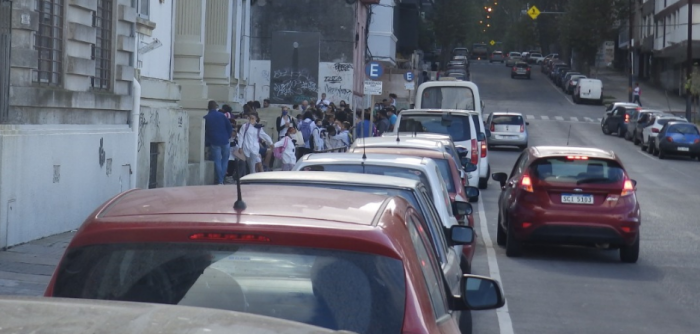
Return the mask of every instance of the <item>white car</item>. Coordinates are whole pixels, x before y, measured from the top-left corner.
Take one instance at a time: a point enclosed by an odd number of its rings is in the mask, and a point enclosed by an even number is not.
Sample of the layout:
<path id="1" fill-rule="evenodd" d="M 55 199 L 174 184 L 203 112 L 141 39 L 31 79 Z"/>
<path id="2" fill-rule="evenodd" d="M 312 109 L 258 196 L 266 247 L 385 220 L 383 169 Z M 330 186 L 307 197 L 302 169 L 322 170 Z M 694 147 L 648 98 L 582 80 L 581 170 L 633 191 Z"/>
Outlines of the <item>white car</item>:
<path id="1" fill-rule="evenodd" d="M 574 90 L 573 95 L 573 102 L 578 104 L 587 101 L 592 101 L 602 105 L 603 103 L 603 84 L 601 80 L 595 79 L 585 78 L 579 80 L 578 84 Z"/>
<path id="2" fill-rule="evenodd" d="M 528 58 L 528 62 L 532 64 L 542 64 L 540 63 L 544 60 L 544 56 L 542 54 L 538 53 L 531 53 Z"/>
<path id="3" fill-rule="evenodd" d="M 642 150 L 651 153 L 654 146 L 654 141 L 656 140 L 657 136 L 661 129 L 666 124 L 671 121 L 682 121 L 687 122 L 686 118 L 677 116 L 669 115 L 660 115 L 658 116 L 652 116 L 652 119 L 650 121 L 651 125 L 643 128 L 641 136 L 641 143 L 640 145 Z"/>

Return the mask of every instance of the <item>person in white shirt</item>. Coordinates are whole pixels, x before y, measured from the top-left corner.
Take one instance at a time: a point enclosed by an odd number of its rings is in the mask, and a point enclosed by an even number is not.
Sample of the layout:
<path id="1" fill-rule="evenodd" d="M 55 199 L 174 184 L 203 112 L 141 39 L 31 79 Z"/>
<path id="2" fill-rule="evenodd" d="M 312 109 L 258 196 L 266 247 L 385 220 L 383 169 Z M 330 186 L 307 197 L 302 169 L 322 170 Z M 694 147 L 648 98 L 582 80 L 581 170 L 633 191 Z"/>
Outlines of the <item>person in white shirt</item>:
<path id="1" fill-rule="evenodd" d="M 263 131 L 261 126 L 256 126 L 257 122 L 257 117 L 251 114 L 248 118 L 248 123 L 242 125 L 238 135 L 239 152 L 246 157 L 246 161 L 248 168 L 248 173 L 255 173 L 256 169 L 256 163 L 261 160 L 259 155 L 260 147 L 260 139 L 262 139 L 271 146 L 273 143 L 272 138 Z"/>
<path id="2" fill-rule="evenodd" d="M 350 132 L 349 134 L 350 123 L 348 122 L 341 123 L 340 121 L 336 121 L 336 128 L 338 131 L 336 135 L 331 137 L 333 139 L 338 141 L 338 146 L 333 148 L 338 148 L 343 147 L 348 148 L 350 145 Z"/>
<path id="3" fill-rule="evenodd" d="M 396 107 L 396 101 L 397 95 L 393 93 L 391 93 L 389 94 L 390 100 L 390 105 Z"/>
<path id="4" fill-rule="evenodd" d="M 641 108 L 642 106 L 640 99 L 641 90 L 639 86 L 639 83 L 636 83 L 636 86 L 633 91 L 633 103 L 637 103 Z"/>
<path id="5" fill-rule="evenodd" d="M 298 131 L 301 132 L 304 143 L 304 147 L 299 149 L 300 156 L 311 153 L 314 151 L 318 151 L 323 150 L 324 142 L 320 135 L 320 130 L 317 124 L 321 124 L 321 120 L 314 121 L 314 114 L 310 111 L 306 111 L 303 117 L 303 121 L 299 125 Z"/>
<path id="6" fill-rule="evenodd" d="M 316 103 L 316 107 L 324 112 L 325 112 L 330 104 L 330 101 L 326 99 L 326 93 L 322 93 L 321 98 Z"/>
<path id="7" fill-rule="evenodd" d="M 282 171 L 291 171 L 296 163 L 295 145 L 293 139 L 296 133 L 297 132 L 295 128 L 289 128 L 286 135 L 282 137 L 279 141 L 274 144 L 274 148 L 284 148 L 282 154 Z"/>

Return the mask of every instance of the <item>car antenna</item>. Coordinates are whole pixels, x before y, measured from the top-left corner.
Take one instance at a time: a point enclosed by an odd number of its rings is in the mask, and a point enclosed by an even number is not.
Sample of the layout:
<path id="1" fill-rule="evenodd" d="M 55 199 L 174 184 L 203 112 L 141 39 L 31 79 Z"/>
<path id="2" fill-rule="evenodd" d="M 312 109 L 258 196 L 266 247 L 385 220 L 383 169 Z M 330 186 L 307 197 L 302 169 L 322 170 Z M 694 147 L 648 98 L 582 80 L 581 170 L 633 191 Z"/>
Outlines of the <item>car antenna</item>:
<path id="1" fill-rule="evenodd" d="M 241 176 L 240 170 L 241 172 L 243 163 L 240 163 L 240 160 L 237 160 L 238 163 L 236 184 L 237 190 L 237 199 L 233 205 L 233 209 L 238 213 L 246 209 L 246 205 L 244 201 L 243 203 L 242 196 L 241 186 L 240 182 Z"/>
<path id="2" fill-rule="evenodd" d="M 567 137 L 567 141 L 566 146 L 569 146 L 569 142 L 571 131 L 571 125 L 572 127 L 571 123 L 570 125 Z"/>

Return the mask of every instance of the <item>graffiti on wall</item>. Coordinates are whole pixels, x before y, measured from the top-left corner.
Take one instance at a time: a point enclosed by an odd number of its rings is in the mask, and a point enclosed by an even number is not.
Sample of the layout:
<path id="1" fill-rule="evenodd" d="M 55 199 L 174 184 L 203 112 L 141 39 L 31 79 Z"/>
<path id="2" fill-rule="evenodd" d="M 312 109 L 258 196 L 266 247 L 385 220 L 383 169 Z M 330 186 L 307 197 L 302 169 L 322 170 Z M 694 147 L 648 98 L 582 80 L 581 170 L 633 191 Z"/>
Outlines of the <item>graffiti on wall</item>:
<path id="1" fill-rule="evenodd" d="M 347 63 L 321 63 L 319 71 L 319 82 L 321 83 L 321 87 L 319 87 L 319 93 L 327 93 L 327 99 L 337 104 L 342 100 L 348 102 L 352 101 L 353 89 L 353 64 Z"/>
<path id="2" fill-rule="evenodd" d="M 295 104 L 300 103 L 304 100 L 316 100 L 319 92 L 319 57 L 320 37 L 319 33 L 281 31 L 272 33 L 272 54 L 269 75 L 270 80 L 269 87 L 270 100 L 272 104 Z"/>
<path id="3" fill-rule="evenodd" d="M 313 100 L 317 94 L 318 90 L 317 83 L 317 78 L 312 75 L 308 70 L 297 70 L 286 68 L 276 70 L 272 73 L 271 78 L 272 82 L 271 87 L 271 99 L 272 103 L 300 103 L 304 100 Z"/>

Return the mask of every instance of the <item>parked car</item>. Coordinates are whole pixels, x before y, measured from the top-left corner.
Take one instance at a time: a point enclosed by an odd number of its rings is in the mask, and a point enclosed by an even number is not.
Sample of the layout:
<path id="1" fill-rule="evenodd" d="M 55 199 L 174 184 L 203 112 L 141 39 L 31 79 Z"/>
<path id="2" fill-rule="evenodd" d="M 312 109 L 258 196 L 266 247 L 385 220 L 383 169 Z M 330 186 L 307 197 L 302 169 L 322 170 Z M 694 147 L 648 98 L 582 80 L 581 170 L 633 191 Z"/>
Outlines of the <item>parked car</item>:
<path id="1" fill-rule="evenodd" d="M 530 53 L 528 58 L 527 60 L 529 64 L 541 64 L 541 63 L 544 59 L 544 58 L 541 53 Z"/>
<path id="2" fill-rule="evenodd" d="M 678 155 L 683 156 L 689 156 L 694 159 L 700 157 L 700 134 L 696 125 L 683 121 L 671 121 L 662 127 L 653 143 L 653 154 L 658 156 L 659 159 L 665 159 L 669 157 Z"/>
<path id="3" fill-rule="evenodd" d="M 528 134 L 527 127 L 529 123 L 525 121 L 521 113 L 509 112 L 494 112 L 487 117 L 486 125 L 490 128 L 491 136 L 488 141 L 489 147 L 498 146 L 516 146 L 522 150 L 526 149 L 528 145 Z"/>
<path id="4" fill-rule="evenodd" d="M 45 296 L 147 302 L 205 307 L 240 311 L 300 322 L 329 329 L 365 333 L 397 333 L 403 331 L 426 333 L 460 333 L 455 319 L 462 310 L 501 307 L 505 301 L 498 283 L 487 278 L 463 274 L 461 297 L 455 297 L 448 288 L 426 231 L 425 219 L 404 199 L 350 191 L 288 186 L 244 185 L 239 188 L 232 186 L 191 186 L 129 191 L 118 195 L 101 206 L 89 217 L 71 241 L 48 286 Z M 450 242 L 457 244 L 472 243 L 473 231 L 469 226 L 455 225 L 450 230 Z M 475 293 L 492 294 L 490 299 L 475 300 Z"/>
<path id="5" fill-rule="evenodd" d="M 633 263 L 638 261 L 640 241 L 641 210 L 635 194 L 636 182 L 629 177 L 619 158 L 614 152 L 595 148 L 573 147 L 538 146 L 530 148 L 521 154 L 510 173 L 495 173 L 492 178 L 500 184 L 502 189 L 498 206 L 497 243 L 506 247 L 506 256 L 521 256 L 523 243 L 547 243 L 590 246 L 595 245 L 606 248 L 620 248 L 620 261 Z"/>
<path id="6" fill-rule="evenodd" d="M 527 63 L 523 62 L 518 62 L 512 67 L 511 74 L 511 78 L 513 79 L 517 77 L 524 77 L 527 79 L 531 79 L 531 69 L 529 65 Z"/>
<path id="7" fill-rule="evenodd" d="M 565 94 L 569 95 L 573 94 L 573 92 L 578 84 L 579 80 L 581 79 L 588 78 L 584 75 L 580 74 L 574 74 L 576 75 L 571 75 L 563 86 L 563 91 L 564 89 Z"/>
<path id="8" fill-rule="evenodd" d="M 635 109 L 641 109 L 637 104 L 625 102 L 614 102 L 616 103 L 609 104 L 601 121 L 601 129 L 604 134 L 609 135 L 616 132 L 619 137 L 623 137 L 625 134 L 630 115 Z"/>
<path id="9" fill-rule="evenodd" d="M 492 52 L 490 57 L 489 59 L 489 63 L 498 62 L 504 63 L 505 60 L 504 57 L 503 53 L 500 51 L 495 51 L 493 52 Z"/>
<path id="10" fill-rule="evenodd" d="M 469 71 L 460 69 L 448 69 L 450 70 L 446 71 L 443 77 L 450 77 L 454 78 L 458 80 L 466 80 L 466 81 L 470 80 Z"/>
<path id="11" fill-rule="evenodd" d="M 453 58 L 455 56 L 461 55 L 459 56 L 468 56 L 469 54 L 469 50 L 465 47 L 457 47 L 453 49 L 452 54 Z"/>
<path id="12" fill-rule="evenodd" d="M 659 110 L 640 109 L 642 110 L 634 110 L 630 117 L 629 121 L 627 125 L 626 139 L 628 134 L 630 139 L 636 146 L 641 142 L 642 134 L 642 130 L 646 127 L 650 125 L 650 121 L 652 116 L 660 116 L 665 114 L 666 112 Z"/>
<path id="13" fill-rule="evenodd" d="M 583 79 L 579 79 L 578 83 L 573 93 L 573 99 L 574 103 L 582 103 L 588 101 L 592 101 L 597 103 L 601 105 L 603 104 L 603 84 L 601 80 L 595 79 L 585 78 Z"/>
<path id="14" fill-rule="evenodd" d="M 470 63 L 467 55 L 454 55 L 451 61 L 458 62 L 460 62 L 467 66 L 467 68 L 469 67 Z"/>
<path id="15" fill-rule="evenodd" d="M 237 333 L 282 334 L 322 334 L 343 333 L 282 319 L 245 313 L 205 308 L 143 303 L 69 298 L 58 298 L 3 296 L 0 300 L 0 327 L 4 333 L 42 333 L 63 334 L 94 333 L 110 334 L 115 333 L 144 334 L 159 334 L 163 333 L 178 334 L 200 333 L 221 334 Z"/>
<path id="16" fill-rule="evenodd" d="M 463 62 L 461 61 L 453 60 L 449 62 L 448 61 L 447 67 L 448 71 L 453 70 L 458 70 L 462 71 L 462 70 L 466 71 L 468 68 L 468 66 Z"/>
<path id="17" fill-rule="evenodd" d="M 553 83 L 557 74 L 558 75 L 560 70 L 569 70 L 570 68 L 567 64 L 561 63 L 557 63 L 559 64 L 554 64 L 551 69 L 549 75 L 549 76 Z"/>
<path id="18" fill-rule="evenodd" d="M 574 71 L 567 71 L 565 72 L 560 74 L 560 76 L 555 80 L 555 84 L 563 90 L 565 90 L 565 85 L 569 78 L 573 75 L 580 75 L 581 73 Z"/>
<path id="19" fill-rule="evenodd" d="M 650 125 L 643 128 L 641 136 L 641 148 L 649 153 L 653 153 L 654 143 L 661 129 L 666 124 L 671 121 L 686 122 L 688 121 L 683 117 L 674 116 L 670 115 L 662 115 L 656 116 L 652 115 L 650 122 L 649 120 Z"/>
<path id="20" fill-rule="evenodd" d="M 510 67 L 514 66 L 516 62 L 520 61 L 521 60 L 521 56 L 519 52 L 510 52 L 507 57 L 507 59 L 505 63 L 505 66 Z"/>

